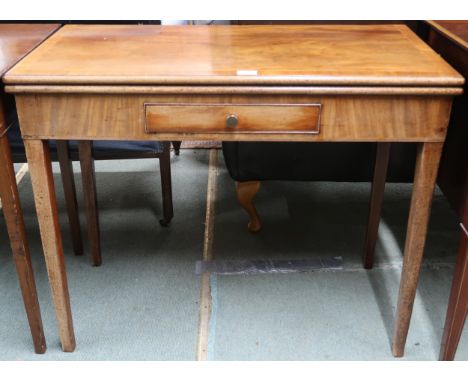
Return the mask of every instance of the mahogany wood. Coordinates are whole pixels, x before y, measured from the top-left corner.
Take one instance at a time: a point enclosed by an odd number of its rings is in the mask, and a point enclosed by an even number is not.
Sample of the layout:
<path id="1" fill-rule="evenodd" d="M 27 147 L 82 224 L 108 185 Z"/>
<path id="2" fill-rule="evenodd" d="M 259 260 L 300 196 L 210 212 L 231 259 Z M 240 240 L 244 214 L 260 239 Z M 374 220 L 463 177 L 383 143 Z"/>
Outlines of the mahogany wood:
<path id="1" fill-rule="evenodd" d="M 7 135 L 7 130 L 11 121 L 8 117 L 14 105 L 8 102 L 2 84 L 0 88 L 0 194 L 9 238 L 16 269 L 34 346 L 36 354 L 46 352 L 46 346 L 35 281 L 32 268 L 29 249 L 12 160 L 12 157 Z M 60 27 L 56 24 L 32 25 L 28 24 L 0 24 L 0 77 L 15 64 Z"/>
<path id="2" fill-rule="evenodd" d="M 410 214 L 394 336 L 394 355 L 402 356 L 421 263 L 432 194 L 442 145 L 445 137 L 453 96 L 460 93 L 464 79 L 403 25 L 343 26 L 284 26 L 271 28 L 267 26 L 180 27 L 126 26 L 67 26 L 4 76 L 9 85 L 6 89 L 15 94 L 24 136 L 29 143 L 29 161 L 46 162 L 42 140 L 51 139 L 194 140 L 299 141 L 331 141 L 418 142 L 420 147 Z M 169 119 L 165 125 L 169 132 L 147 134 L 145 108 L 147 103 L 232 104 L 260 105 L 271 104 L 321 104 L 320 134 L 306 134 L 293 131 L 270 132 L 263 129 L 257 133 L 227 132 L 206 132 L 172 124 Z M 52 271 L 64 276 L 62 280 L 49 279 L 55 290 L 66 293 L 64 264 L 52 261 L 62 257 L 60 233 L 50 227 L 56 221 L 55 201 L 50 185 L 50 173 L 37 165 L 31 167 L 41 226 L 51 228 L 43 246 Z M 68 298 L 55 298 L 63 340 L 69 339 L 71 318 Z M 260 112 L 251 125 L 263 126 Z M 173 115 L 185 124 L 188 116 Z"/>
<path id="3" fill-rule="evenodd" d="M 452 101 L 450 96 L 373 96 L 363 95 L 341 96 L 302 96 L 224 95 L 146 95 L 68 94 L 22 94 L 16 95 L 23 138 L 56 139 L 78 139 L 175 140 L 231 140 L 278 141 L 406 141 L 410 142 L 429 141 L 443 141 L 449 118 Z M 216 104 L 237 103 L 258 105 L 265 104 L 322 104 L 322 111 L 320 115 L 320 134 L 303 133 L 295 131 L 268 131 L 243 133 L 235 131 L 222 132 L 213 132 L 200 130 L 194 131 L 167 120 L 167 124 L 161 133 L 149 135 L 145 128 L 146 118 L 144 104 L 157 102 L 176 103 Z M 188 115 L 182 116 L 174 114 L 175 120 L 187 122 Z M 255 123 L 262 124 L 262 115 L 258 114 Z M 83 113 L 79 110 L 92 110 L 92 113 Z M 13 86 L 7 90 L 15 91 Z M 34 86 L 29 90 L 34 93 Z M 27 110 L 27 114 L 20 111 Z"/>
<path id="4" fill-rule="evenodd" d="M 43 328 L 39 304 L 28 244 L 16 181 L 6 129 L 4 115 L 4 109 L 2 99 L 0 99 L 0 196 L 14 261 L 23 298 L 25 308 L 36 353 L 44 353 L 46 350 L 46 343 Z"/>
<path id="5" fill-rule="evenodd" d="M 0 63 L 0 75 L 2 75 L 16 63 L 29 53 L 57 30 L 61 26 L 58 24 L 13 24 L 6 23 L 4 24 L 0 24 L 0 44 L 1 48 Z"/>
<path id="6" fill-rule="evenodd" d="M 204 85 L 209 84 L 240 85 L 337 85 L 425 85 L 443 86 L 463 84 L 463 80 L 459 75 L 404 25 L 339 25 L 257 26 L 207 26 L 87 25 L 67 25 L 49 40 L 48 44 L 36 50 L 12 70 L 6 78 L 7 83 L 24 84 L 134 84 L 179 84 Z"/>
<path id="7" fill-rule="evenodd" d="M 413 189 L 411 200 L 411 204 L 405 243 L 403 266 L 398 300 L 395 327 L 393 339 L 393 355 L 400 358 L 404 353 L 404 347 L 408 331 L 421 265 L 430 213 L 430 209 L 434 190 L 438 167 L 443 145 L 442 143 L 421 143 L 418 148 Z"/>
<path id="8" fill-rule="evenodd" d="M 156 104 L 152 103 L 145 104 L 146 120 L 145 124 L 147 133 L 169 133 L 173 132 L 188 133 L 222 133 L 242 132 L 246 133 L 293 132 L 308 134 L 318 134 L 320 129 L 320 120 L 321 104 L 277 104 L 273 105 L 263 104 L 238 105 L 231 102 L 227 104 L 196 104 L 192 102 L 175 104 L 161 103 Z M 234 119 L 237 123 L 231 127 L 228 123 L 228 118 Z"/>
<path id="9" fill-rule="evenodd" d="M 25 140 L 25 146 L 30 172 L 44 253 L 56 315 L 58 323 L 60 339 L 62 344 L 62 349 L 67 352 L 75 351 L 75 341 L 66 273 L 64 256 L 57 209 L 53 177 L 49 151 L 46 142 L 37 140 Z"/>
<path id="10" fill-rule="evenodd" d="M 244 95 L 248 94 L 277 95 L 447 95 L 459 95 L 463 93 L 463 89 L 459 87 L 447 86 L 448 87 L 418 86 L 399 87 L 381 86 L 376 87 L 368 86 L 321 86 L 317 87 L 307 86 L 207 86 L 153 86 L 101 85 L 97 86 L 93 85 L 67 85 L 63 86 L 53 85 L 10 85 L 6 88 L 11 92 L 18 94 L 24 93 L 59 94 L 69 93 L 76 94 L 147 94 L 198 95 L 221 94 L 228 95 L 237 94 Z"/>

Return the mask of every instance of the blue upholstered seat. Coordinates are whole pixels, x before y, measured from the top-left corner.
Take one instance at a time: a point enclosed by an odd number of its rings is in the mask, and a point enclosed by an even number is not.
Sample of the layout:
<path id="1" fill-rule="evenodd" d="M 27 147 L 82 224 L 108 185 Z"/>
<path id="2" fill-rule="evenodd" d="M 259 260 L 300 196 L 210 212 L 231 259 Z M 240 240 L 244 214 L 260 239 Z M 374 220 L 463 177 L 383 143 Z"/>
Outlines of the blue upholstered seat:
<path id="1" fill-rule="evenodd" d="M 158 141 L 123 141 L 101 140 L 93 141 L 93 148 L 95 153 L 102 152 L 109 152 L 107 153 L 116 152 L 114 153 L 123 152 L 150 152 L 156 154 L 163 153 L 163 144 Z M 77 141 L 70 141 L 69 146 L 71 151 L 77 150 L 78 146 Z M 51 142 L 51 147 L 54 142 Z"/>
<path id="2" fill-rule="evenodd" d="M 93 142 L 93 148 L 95 153 L 107 153 L 111 154 L 113 153 L 117 154 L 121 152 L 144 152 L 158 154 L 163 152 L 163 143 L 156 141 L 102 141 L 98 140 Z M 8 132 L 8 136 L 11 149 L 13 154 L 19 154 L 24 153 L 24 145 L 17 122 L 15 122 Z M 69 141 L 69 147 L 71 152 L 78 151 L 78 146 L 77 141 Z M 49 147 L 53 153 L 56 149 L 55 141 L 49 141 Z"/>

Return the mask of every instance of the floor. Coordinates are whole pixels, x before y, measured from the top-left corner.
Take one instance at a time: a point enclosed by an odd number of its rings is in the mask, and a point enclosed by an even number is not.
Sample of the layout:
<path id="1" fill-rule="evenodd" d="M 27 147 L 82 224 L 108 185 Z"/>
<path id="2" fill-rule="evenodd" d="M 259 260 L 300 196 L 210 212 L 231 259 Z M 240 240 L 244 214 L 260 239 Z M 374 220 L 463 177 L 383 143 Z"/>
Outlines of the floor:
<path id="1" fill-rule="evenodd" d="M 360 259 L 365 229 L 370 185 L 366 183 L 304 183 L 276 182 L 264 183 L 257 197 L 257 206 L 264 223 L 260 234 L 249 234 L 246 229 L 247 217 L 237 204 L 232 181 L 225 168 L 221 152 L 215 178 L 217 197 L 212 202 L 214 231 L 211 254 L 219 267 L 231 260 L 237 264 L 254 266 L 261 260 L 293 260 L 334 259 L 342 265 L 337 268 L 324 267 L 306 272 L 280 273 L 271 268 L 265 273 L 247 272 L 235 274 L 213 273 L 209 277 L 211 313 L 208 326 L 199 325 L 200 299 L 202 284 L 195 268 L 204 253 L 205 220 L 209 163 L 209 150 L 186 149 L 172 159 L 175 218 L 169 228 L 158 225 L 161 212 L 159 168 L 156 160 L 101 161 L 96 164 L 102 238 L 103 266 L 91 268 L 87 254 L 77 258 L 72 251 L 58 166 L 54 170 L 77 344 L 75 353 L 61 352 L 42 253 L 29 176 L 25 176 L 19 186 L 38 288 L 48 349 L 45 355 L 34 355 L 7 237 L 3 215 L 0 219 L 0 360 L 196 360 L 199 335 L 206 339 L 208 360 L 392 360 L 390 345 L 411 187 L 404 184 L 387 185 L 375 269 L 368 271 L 362 269 Z M 437 360 L 458 239 L 457 221 L 441 193 L 436 190 L 427 247 L 404 360 Z M 464 330 L 456 359 L 468 360 L 468 329 Z M 76 171 L 77 187 L 81 187 L 78 165 Z M 81 214 L 82 229 L 85 234 L 85 218 Z M 79 204 L 84 205 L 79 191 Z"/>

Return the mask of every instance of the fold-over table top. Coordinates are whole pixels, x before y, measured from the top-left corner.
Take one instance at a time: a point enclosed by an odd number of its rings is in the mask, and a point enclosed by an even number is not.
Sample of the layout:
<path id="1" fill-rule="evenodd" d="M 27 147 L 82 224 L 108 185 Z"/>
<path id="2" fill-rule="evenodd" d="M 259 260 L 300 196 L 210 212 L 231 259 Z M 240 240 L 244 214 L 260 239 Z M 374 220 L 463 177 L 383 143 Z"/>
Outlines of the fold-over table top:
<path id="1" fill-rule="evenodd" d="M 463 84 L 463 78 L 404 25 L 374 25 L 232 26 L 68 25 L 61 29 L 19 63 L 5 75 L 4 80 L 8 84 L 51 85 L 97 85 L 101 84 L 114 85 L 292 85 L 387 86 L 456 86 Z"/>
<path id="2" fill-rule="evenodd" d="M 61 26 L 58 24 L 0 24 L 0 77 L 19 60 L 33 49 L 57 29 Z"/>

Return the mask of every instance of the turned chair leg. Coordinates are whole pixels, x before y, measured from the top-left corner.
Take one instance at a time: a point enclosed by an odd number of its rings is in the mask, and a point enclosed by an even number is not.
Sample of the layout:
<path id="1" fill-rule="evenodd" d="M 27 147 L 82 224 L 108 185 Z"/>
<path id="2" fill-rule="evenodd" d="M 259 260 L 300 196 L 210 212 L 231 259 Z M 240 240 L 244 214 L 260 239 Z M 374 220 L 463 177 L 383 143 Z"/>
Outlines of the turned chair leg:
<path id="1" fill-rule="evenodd" d="M 68 141 L 57 140 L 56 142 L 57 148 L 57 154 L 60 167 L 68 218 L 74 251 L 75 255 L 83 255 L 83 250 L 82 237 L 78 211 L 78 206 L 77 202 L 76 191 L 72 162 L 69 152 Z"/>
<path id="2" fill-rule="evenodd" d="M 96 186 L 94 160 L 92 150 L 92 141 L 79 141 L 78 146 L 80 164 L 81 168 L 82 182 L 86 214 L 89 244 L 91 248 L 91 262 L 93 266 L 99 266 L 102 262 L 101 254 L 99 221 Z"/>
<path id="3" fill-rule="evenodd" d="M 174 149 L 175 155 L 177 155 L 177 157 L 180 153 L 181 141 L 172 141 L 172 145 Z"/>
<path id="4" fill-rule="evenodd" d="M 257 181 L 250 181 L 246 182 L 236 182 L 236 192 L 238 200 L 241 205 L 248 214 L 250 219 L 248 226 L 248 230 L 253 233 L 260 231 L 261 227 L 261 221 L 257 211 L 253 203 L 254 198 L 260 189 L 261 182 Z"/>
<path id="5" fill-rule="evenodd" d="M 159 160 L 160 167 L 161 185 L 162 191 L 163 213 L 163 219 L 160 220 L 160 224 L 163 226 L 168 226 L 174 214 L 173 211 L 172 190 L 171 179 L 170 152 L 170 142 L 163 142 L 163 152 Z"/>

